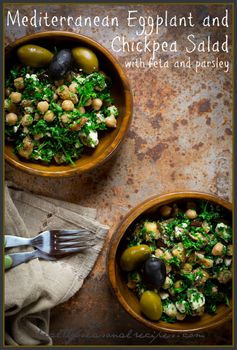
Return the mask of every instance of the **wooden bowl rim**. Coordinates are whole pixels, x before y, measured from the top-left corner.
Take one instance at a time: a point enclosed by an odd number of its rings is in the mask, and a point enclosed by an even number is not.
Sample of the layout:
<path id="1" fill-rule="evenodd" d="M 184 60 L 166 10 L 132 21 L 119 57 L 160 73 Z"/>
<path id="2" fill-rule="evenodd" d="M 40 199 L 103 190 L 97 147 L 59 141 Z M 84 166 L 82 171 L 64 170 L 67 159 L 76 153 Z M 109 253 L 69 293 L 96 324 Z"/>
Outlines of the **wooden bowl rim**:
<path id="1" fill-rule="evenodd" d="M 64 31 L 46 31 L 28 35 L 18 39 L 13 43 L 6 46 L 5 50 L 13 50 L 19 46 L 29 42 L 29 41 L 46 37 L 61 37 L 77 39 L 83 42 L 83 44 L 93 46 L 109 59 L 120 77 L 124 91 L 125 105 L 125 113 L 123 117 L 117 134 L 113 140 L 103 152 L 97 156 L 94 162 L 89 162 L 83 165 L 75 165 L 75 166 L 65 170 L 60 170 L 60 164 L 58 170 L 54 171 L 50 171 L 46 169 L 43 170 L 34 168 L 34 162 L 23 162 L 20 160 L 13 158 L 5 152 L 5 145 L 4 148 L 5 158 L 8 163 L 32 175 L 55 177 L 66 177 L 87 172 L 101 165 L 111 157 L 117 149 L 124 138 L 131 122 L 133 109 L 133 99 L 130 84 L 124 70 L 121 65 L 111 52 L 99 43 L 90 37 L 80 34 Z"/>
<path id="2" fill-rule="evenodd" d="M 157 331 L 161 331 L 178 334 L 183 333 L 189 333 L 209 330 L 217 327 L 231 319 L 232 315 L 232 307 L 229 308 L 225 314 L 225 318 L 218 319 L 207 325 L 196 327 L 194 321 L 192 329 L 177 329 L 168 327 L 169 323 L 161 322 L 157 323 L 150 321 L 144 317 L 141 316 L 134 311 L 126 301 L 122 294 L 121 294 L 116 281 L 116 256 L 119 245 L 129 226 L 144 212 L 159 204 L 162 205 L 169 202 L 184 199 L 202 199 L 211 201 L 223 207 L 232 212 L 232 204 L 229 202 L 213 194 L 196 191 L 179 191 L 175 192 L 167 193 L 150 197 L 130 210 L 116 228 L 111 240 L 107 257 L 107 265 L 109 281 L 113 291 L 119 302 L 128 314 L 138 321 L 151 328 Z"/>

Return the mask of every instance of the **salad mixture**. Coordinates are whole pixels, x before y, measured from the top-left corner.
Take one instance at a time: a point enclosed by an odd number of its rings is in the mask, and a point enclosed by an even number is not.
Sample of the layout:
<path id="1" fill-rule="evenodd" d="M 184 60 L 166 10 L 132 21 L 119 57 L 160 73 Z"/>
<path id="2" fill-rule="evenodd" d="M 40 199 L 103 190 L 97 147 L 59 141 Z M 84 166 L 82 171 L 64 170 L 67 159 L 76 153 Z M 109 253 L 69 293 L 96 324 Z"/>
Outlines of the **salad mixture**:
<path id="1" fill-rule="evenodd" d="M 140 221 L 127 239 L 127 248 L 123 251 L 120 261 L 122 270 L 127 271 L 127 286 L 139 297 L 141 310 L 145 316 L 154 321 L 161 320 L 168 322 L 182 321 L 187 317 L 200 316 L 205 312 L 212 314 L 216 313 L 218 305 L 224 303 L 228 308 L 231 295 L 232 265 L 232 230 L 230 220 L 225 209 L 208 202 L 188 202 L 187 206 L 183 204 L 165 205 L 159 209 L 159 216 L 154 220 L 146 218 Z"/>
<path id="2" fill-rule="evenodd" d="M 80 156 L 85 147 L 95 148 L 99 142 L 99 132 L 112 128 L 116 128 L 117 124 L 118 111 L 111 96 L 111 82 L 104 72 L 99 71 L 99 63 L 95 54 L 89 49 L 78 47 L 71 50 L 59 50 L 54 55 L 49 51 L 36 45 L 24 45 L 18 49 L 17 54 L 21 64 L 14 66 L 7 75 L 5 92 L 6 96 L 4 103 L 5 113 L 5 127 L 6 141 L 14 144 L 14 152 L 23 159 L 49 164 L 53 162 L 58 164 L 67 163 L 73 164 Z"/>

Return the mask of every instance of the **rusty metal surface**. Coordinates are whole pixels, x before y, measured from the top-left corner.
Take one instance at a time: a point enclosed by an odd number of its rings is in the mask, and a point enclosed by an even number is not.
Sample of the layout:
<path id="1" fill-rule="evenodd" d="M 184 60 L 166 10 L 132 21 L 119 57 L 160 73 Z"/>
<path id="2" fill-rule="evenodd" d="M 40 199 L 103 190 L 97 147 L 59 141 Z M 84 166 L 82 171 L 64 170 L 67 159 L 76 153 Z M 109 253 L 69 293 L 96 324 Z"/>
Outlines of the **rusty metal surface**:
<path id="1" fill-rule="evenodd" d="M 100 168 L 84 175 L 63 179 L 52 179 L 35 177 L 22 173 L 6 164 L 6 178 L 27 189 L 43 195 L 55 196 L 55 187 L 58 198 L 97 208 L 100 221 L 111 227 L 103 250 L 93 270 L 80 291 L 70 300 L 52 310 L 50 332 L 54 340 L 54 344 L 117 344 L 150 344 L 154 345 L 171 344 L 201 345 L 208 344 L 214 345 L 231 344 L 231 323 L 218 330 L 190 335 L 174 336 L 146 329 L 125 313 L 113 296 L 108 283 L 106 268 L 106 258 L 110 239 L 117 225 L 130 208 L 152 195 L 178 190 L 198 190 L 216 194 L 231 201 L 232 185 L 232 167 L 231 163 L 232 151 L 232 91 L 231 68 L 229 74 L 220 69 L 204 69 L 197 74 L 192 69 L 158 68 L 125 68 L 126 61 L 142 57 L 145 62 L 148 58 L 147 54 L 129 53 L 116 53 L 115 55 L 125 69 L 129 78 L 134 98 L 133 120 L 128 135 L 116 155 Z M 189 12 L 191 6 L 177 5 L 173 6 L 141 5 L 116 5 L 106 6 L 106 14 L 120 18 L 119 27 L 114 29 L 98 28 L 69 28 L 65 26 L 60 28 L 91 36 L 111 51 L 111 40 L 115 35 L 125 35 L 128 41 L 138 40 L 133 31 L 126 28 L 126 11 L 137 9 L 143 16 L 160 14 L 166 9 L 171 15 Z M 25 5 L 18 4 L 17 8 L 25 15 L 29 15 L 33 6 L 43 12 L 47 10 L 51 15 L 98 16 L 105 16 L 105 5 Z M 167 28 L 161 27 L 159 40 L 178 40 L 183 46 L 185 35 L 192 32 L 192 28 Z M 15 27 L 7 28 L 5 35 L 7 44 L 22 36 L 38 31 L 48 30 L 52 28 Z M 231 12 L 231 6 L 201 6 L 197 5 L 192 7 L 192 12 L 197 19 L 202 18 L 209 13 L 213 16 L 222 14 L 226 7 Z M 230 59 L 230 54 L 216 53 L 189 54 L 192 59 Z M 160 53 L 158 57 L 163 60 L 175 60 L 175 53 Z M 195 32 L 199 39 L 206 37 L 206 30 L 197 25 Z M 217 41 L 220 36 L 221 28 L 210 28 L 209 31 Z M 179 58 L 188 58 L 184 54 L 178 53 Z M 231 27 L 229 33 L 231 41 Z"/>

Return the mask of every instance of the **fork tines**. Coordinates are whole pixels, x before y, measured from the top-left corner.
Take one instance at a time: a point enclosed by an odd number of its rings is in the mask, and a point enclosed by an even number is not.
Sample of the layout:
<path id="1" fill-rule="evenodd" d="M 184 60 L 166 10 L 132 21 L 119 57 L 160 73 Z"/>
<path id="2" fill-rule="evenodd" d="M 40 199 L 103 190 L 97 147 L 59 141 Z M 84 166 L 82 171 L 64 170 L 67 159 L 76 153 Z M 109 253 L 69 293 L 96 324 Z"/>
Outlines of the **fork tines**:
<path id="1" fill-rule="evenodd" d="M 82 229 L 72 230 L 50 230 L 50 232 L 58 236 L 67 235 L 82 235 L 82 234 L 86 235 L 90 235 L 91 233 L 91 232 L 83 228 Z"/>
<path id="2" fill-rule="evenodd" d="M 96 244 L 86 244 L 88 245 L 84 245 L 76 247 L 61 248 L 59 249 L 58 250 L 55 254 L 55 255 L 60 254 L 60 255 L 63 254 L 75 253 L 85 250 L 90 247 L 94 246 Z"/>

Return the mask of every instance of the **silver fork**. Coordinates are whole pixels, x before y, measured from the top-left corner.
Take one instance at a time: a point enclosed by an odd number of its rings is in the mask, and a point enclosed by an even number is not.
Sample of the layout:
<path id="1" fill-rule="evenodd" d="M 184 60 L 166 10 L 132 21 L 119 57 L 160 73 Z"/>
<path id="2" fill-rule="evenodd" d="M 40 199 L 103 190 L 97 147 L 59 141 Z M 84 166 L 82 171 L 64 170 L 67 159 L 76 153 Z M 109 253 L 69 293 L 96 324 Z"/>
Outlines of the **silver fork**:
<path id="1" fill-rule="evenodd" d="M 60 254 L 60 255 L 70 253 L 82 251 L 92 245 L 93 238 L 90 232 L 84 229 L 78 230 L 49 230 L 39 233 L 36 237 L 32 238 L 26 238 L 15 236 L 5 235 L 5 248 L 17 247 L 18 246 L 32 246 L 47 254 L 52 256 Z"/>
<path id="2" fill-rule="evenodd" d="M 35 258 L 39 258 L 47 260 L 55 260 L 59 255 L 63 255 L 80 252 L 94 245 L 93 242 L 93 238 L 90 232 L 83 229 L 78 230 L 50 230 L 42 232 L 34 238 L 27 238 L 19 237 L 15 236 L 5 235 L 5 248 L 10 248 L 20 246 L 32 246 L 38 249 L 31 252 L 24 252 L 8 254 L 10 257 L 11 263 L 10 267 L 16 266 L 22 263 L 30 260 Z"/>

